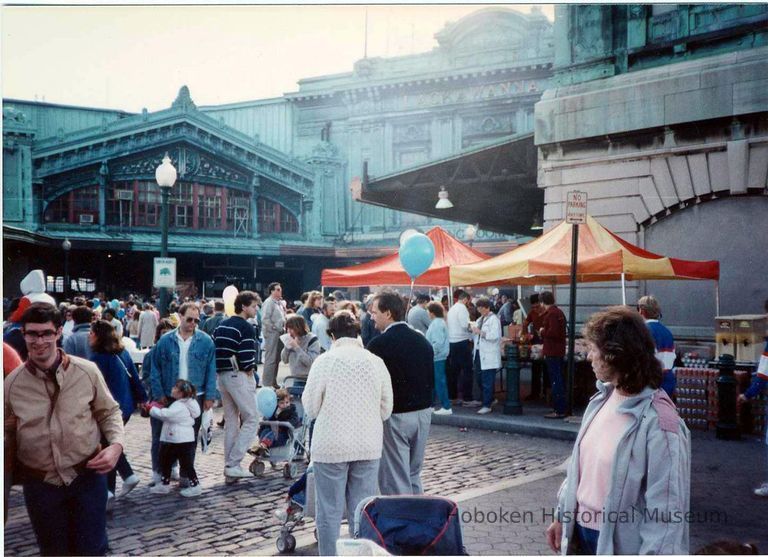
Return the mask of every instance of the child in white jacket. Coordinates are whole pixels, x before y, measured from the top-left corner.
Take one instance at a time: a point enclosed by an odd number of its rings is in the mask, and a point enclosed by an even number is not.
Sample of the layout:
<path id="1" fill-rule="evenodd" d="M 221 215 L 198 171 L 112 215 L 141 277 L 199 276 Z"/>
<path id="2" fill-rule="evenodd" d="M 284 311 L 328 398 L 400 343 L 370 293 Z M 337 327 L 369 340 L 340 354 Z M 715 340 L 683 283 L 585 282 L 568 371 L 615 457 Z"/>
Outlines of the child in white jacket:
<path id="1" fill-rule="evenodd" d="M 172 466 L 177 459 L 180 465 L 181 475 L 189 479 L 189 486 L 180 491 L 181 495 L 187 497 L 195 497 L 201 495 L 201 488 L 194 467 L 194 455 L 196 448 L 196 442 L 193 425 L 196 419 L 202 413 L 196 398 L 196 388 L 188 381 L 179 379 L 172 390 L 172 397 L 176 400 L 167 408 L 162 408 L 159 404 L 151 403 L 150 416 L 163 421 L 160 439 L 159 461 L 162 481 L 149 490 L 155 494 L 167 494 L 171 492 L 170 483 Z"/>

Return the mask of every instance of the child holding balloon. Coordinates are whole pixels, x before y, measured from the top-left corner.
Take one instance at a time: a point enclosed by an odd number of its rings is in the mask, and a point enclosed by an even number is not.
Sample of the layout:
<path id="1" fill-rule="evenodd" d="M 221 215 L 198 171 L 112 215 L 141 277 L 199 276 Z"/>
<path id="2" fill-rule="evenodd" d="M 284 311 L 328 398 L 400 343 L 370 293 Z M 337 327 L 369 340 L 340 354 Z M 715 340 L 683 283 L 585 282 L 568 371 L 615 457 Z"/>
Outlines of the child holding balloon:
<path id="1" fill-rule="evenodd" d="M 292 395 L 285 389 L 278 389 L 275 394 L 276 396 L 276 407 L 268 421 L 288 422 L 295 428 L 301 427 L 301 419 L 295 406 L 292 402 Z M 248 451 L 251 454 L 255 456 L 268 456 L 270 447 L 277 447 L 285 445 L 289 439 L 288 431 L 284 428 L 280 428 L 277 434 L 271 425 L 262 425 L 258 433 L 259 437 L 259 444 Z"/>

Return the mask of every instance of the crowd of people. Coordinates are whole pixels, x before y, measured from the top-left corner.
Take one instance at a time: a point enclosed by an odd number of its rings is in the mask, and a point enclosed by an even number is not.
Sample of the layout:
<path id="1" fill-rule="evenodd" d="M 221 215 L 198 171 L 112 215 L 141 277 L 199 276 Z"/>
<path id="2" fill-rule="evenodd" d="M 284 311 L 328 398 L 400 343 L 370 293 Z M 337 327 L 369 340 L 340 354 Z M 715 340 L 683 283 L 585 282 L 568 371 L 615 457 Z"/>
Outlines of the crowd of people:
<path id="1" fill-rule="evenodd" d="M 449 415 L 456 404 L 476 409 L 480 415 L 493 412 L 495 375 L 501 368 L 501 344 L 506 333 L 543 343 L 544 366 L 534 370 L 552 393 L 553 419 L 566 415 L 562 370 L 567 324 L 550 291 L 532 296 L 528 314 L 508 296 L 477 297 L 458 289 L 452 301 L 416 294 L 412 300 L 386 288 L 358 303 L 312 291 L 291 307 L 283 300 L 281 283 L 271 283 L 263 300 L 251 290 L 237 293 L 233 315 L 226 316 L 223 302 L 192 301 L 172 302 L 165 318 L 152 303 L 132 296 L 124 301 L 76 298 L 57 307 L 48 294 L 17 301 L 4 331 L 6 472 L 6 499 L 11 483 L 22 483 L 28 511 L 42 554 L 104 554 L 107 548 L 105 511 L 140 483 L 125 451 L 123 427 L 139 407 L 149 418 L 151 432 L 152 494 L 169 495 L 174 479 L 180 483 L 182 497 L 195 497 L 203 493 L 194 463 L 203 415 L 219 403 L 223 407 L 224 447 L 223 476 L 227 485 L 253 476 L 241 464 L 247 454 L 262 454 L 285 440 L 259 424 L 257 388 L 276 388 L 281 360 L 304 387 L 301 399 L 306 419 L 312 421 L 311 453 L 316 495 L 316 521 L 320 555 L 334 555 L 343 515 L 351 516 L 360 500 L 371 495 L 422 494 L 421 475 L 432 415 Z M 575 543 L 584 553 L 687 553 L 687 523 L 617 525 L 604 519 L 607 512 L 643 509 L 687 512 L 689 503 L 690 447 L 688 432 L 666 390 L 674 388 L 666 353 L 671 336 L 659 322 L 660 308 L 654 297 L 643 297 L 636 308 L 615 307 L 593 315 L 583 330 L 600 390 L 588 405 L 559 498 L 558 516 L 546 534 L 553 549 L 564 552 Z M 280 389 L 274 417 L 295 422 L 290 392 Z M 145 351 L 139 374 L 129 353 L 134 349 Z"/>

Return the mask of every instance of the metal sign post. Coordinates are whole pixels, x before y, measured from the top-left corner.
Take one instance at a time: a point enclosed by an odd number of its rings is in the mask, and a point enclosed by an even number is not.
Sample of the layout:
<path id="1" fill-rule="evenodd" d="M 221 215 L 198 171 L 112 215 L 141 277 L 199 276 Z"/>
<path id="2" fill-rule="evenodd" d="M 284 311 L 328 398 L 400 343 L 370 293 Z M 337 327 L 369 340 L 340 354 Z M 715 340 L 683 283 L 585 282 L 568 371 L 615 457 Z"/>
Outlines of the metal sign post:
<path id="1" fill-rule="evenodd" d="M 575 350 L 576 292 L 578 253 L 578 238 L 580 224 L 586 224 L 587 204 L 587 194 L 583 192 L 573 191 L 567 194 L 566 217 L 566 222 L 572 224 L 571 267 L 570 284 L 569 323 L 567 373 L 567 415 L 573 415 L 573 398 L 575 367 Z"/>

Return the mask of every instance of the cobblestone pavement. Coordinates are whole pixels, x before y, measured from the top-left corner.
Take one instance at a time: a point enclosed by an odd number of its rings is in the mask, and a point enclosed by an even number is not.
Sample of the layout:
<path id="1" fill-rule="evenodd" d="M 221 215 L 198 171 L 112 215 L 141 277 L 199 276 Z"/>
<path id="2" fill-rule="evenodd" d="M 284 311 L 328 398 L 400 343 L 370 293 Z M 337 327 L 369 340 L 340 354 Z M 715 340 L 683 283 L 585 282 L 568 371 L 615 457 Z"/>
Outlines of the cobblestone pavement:
<path id="1" fill-rule="evenodd" d="M 223 430 L 216 428 L 211 451 L 205 455 L 198 453 L 196 465 L 204 491 L 200 498 L 188 500 L 175 493 L 165 496 L 151 496 L 146 485 L 151 475 L 149 455 L 150 431 L 147 420 L 134 416 L 127 425 L 127 455 L 142 482 L 126 499 L 118 501 L 108 522 L 110 549 L 115 554 L 177 555 L 182 554 L 275 554 L 275 538 L 279 528 L 272 516 L 272 511 L 279 507 L 291 481 L 283 478 L 281 470 L 267 470 L 264 478 L 242 480 L 233 486 L 225 485 L 223 475 Z M 463 432 L 449 426 L 432 426 L 424 466 L 423 481 L 426 492 L 449 496 L 556 466 L 562 462 L 570 450 L 569 442 L 482 431 Z M 10 498 L 8 520 L 5 530 L 5 555 L 10 556 L 33 555 L 37 550 L 19 487 L 14 487 Z M 293 533 L 298 537 L 311 535 L 313 527 L 311 522 Z M 299 473 L 306 467 L 301 463 Z"/>

